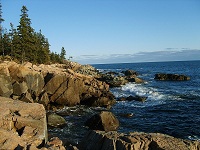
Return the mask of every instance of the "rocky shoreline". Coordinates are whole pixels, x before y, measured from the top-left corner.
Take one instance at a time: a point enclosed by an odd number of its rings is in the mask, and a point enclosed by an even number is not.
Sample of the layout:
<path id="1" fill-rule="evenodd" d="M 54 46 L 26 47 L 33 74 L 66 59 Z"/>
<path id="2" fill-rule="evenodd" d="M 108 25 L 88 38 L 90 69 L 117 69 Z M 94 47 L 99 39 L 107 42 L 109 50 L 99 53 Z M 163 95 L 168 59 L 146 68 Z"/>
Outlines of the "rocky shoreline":
<path id="1" fill-rule="evenodd" d="M 193 150 L 200 149 L 200 143 L 197 141 L 191 141 L 179 139 L 167 135 L 152 133 L 130 133 L 130 135 L 126 135 L 122 133 L 117 133 L 116 131 L 119 126 L 119 122 L 115 116 L 109 112 L 101 112 L 89 120 L 86 124 L 93 131 L 88 131 L 88 133 L 78 145 L 69 144 L 65 145 L 62 141 L 55 137 L 48 140 L 47 125 L 54 127 L 62 126 L 66 123 L 64 119 L 56 114 L 47 114 L 48 110 L 54 111 L 65 106 L 85 105 L 89 107 L 101 107 L 110 108 L 116 101 L 114 95 L 109 91 L 109 87 L 117 87 L 130 82 L 135 82 L 137 85 L 146 82 L 138 77 L 138 73 L 132 70 L 128 70 L 119 74 L 118 73 L 110 72 L 103 74 L 90 65 L 83 66 L 77 63 L 71 62 L 66 62 L 65 64 L 39 65 L 34 65 L 30 63 L 19 64 L 9 61 L 5 61 L 0 64 L 0 117 L 0 149 L 64 149 L 128 149 L 133 149 L 137 150 L 142 149 L 189 149 Z M 162 74 L 155 74 L 155 80 L 173 80 L 171 81 L 189 80 L 190 78 L 182 75 Z M 134 100 L 144 102 L 147 97 L 140 97 L 137 95 L 119 99 L 122 100 Z"/>
<path id="2" fill-rule="evenodd" d="M 109 90 L 109 85 L 96 79 L 92 76 L 85 75 L 75 72 L 79 65 L 79 64 L 69 62 L 69 64 L 65 64 L 41 65 L 37 66 L 30 63 L 26 63 L 22 65 L 14 62 L 4 62 L 0 64 L 0 96 L 6 97 L 10 97 L 13 99 L 19 100 L 32 103 L 34 102 L 43 104 L 47 110 L 57 106 L 74 106 L 79 104 L 91 106 L 98 106 L 109 107 L 115 102 L 114 97 Z"/>

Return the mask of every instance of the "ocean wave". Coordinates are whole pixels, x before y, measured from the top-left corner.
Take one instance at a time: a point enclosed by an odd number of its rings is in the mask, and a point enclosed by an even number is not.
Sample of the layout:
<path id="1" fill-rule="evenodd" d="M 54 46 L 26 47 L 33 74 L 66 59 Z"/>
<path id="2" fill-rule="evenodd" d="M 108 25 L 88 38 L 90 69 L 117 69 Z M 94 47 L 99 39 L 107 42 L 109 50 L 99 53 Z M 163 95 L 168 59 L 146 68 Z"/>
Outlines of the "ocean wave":
<path id="1" fill-rule="evenodd" d="M 200 141 L 200 137 L 199 136 L 191 135 L 193 136 L 188 136 L 187 139 L 191 140 L 195 140 Z"/>
<path id="2" fill-rule="evenodd" d="M 135 95 L 149 97 L 146 99 L 151 100 L 160 100 L 165 99 L 163 98 L 167 96 L 162 93 L 158 91 L 158 89 L 152 87 L 144 86 L 147 84 L 139 84 L 129 83 L 121 87 L 121 90 L 125 92 L 127 92 L 131 95 Z"/>
<path id="3" fill-rule="evenodd" d="M 106 73 L 111 71 L 116 72 L 121 72 L 123 70 L 121 69 L 97 69 L 98 71 L 102 73 Z"/>
<path id="4" fill-rule="evenodd" d="M 152 87 L 149 87 L 145 84 L 140 84 L 130 83 L 126 83 L 128 84 L 121 86 L 123 87 L 114 88 L 113 87 L 112 92 L 116 98 L 132 96 L 138 95 L 136 96 L 142 96 L 147 97 L 147 100 L 143 103 L 135 101 L 127 102 L 128 101 L 123 102 L 119 102 L 120 104 L 126 107 L 140 107 L 140 108 L 153 106 L 158 105 L 165 104 L 169 96 L 165 94 L 164 94 L 157 89 Z"/>

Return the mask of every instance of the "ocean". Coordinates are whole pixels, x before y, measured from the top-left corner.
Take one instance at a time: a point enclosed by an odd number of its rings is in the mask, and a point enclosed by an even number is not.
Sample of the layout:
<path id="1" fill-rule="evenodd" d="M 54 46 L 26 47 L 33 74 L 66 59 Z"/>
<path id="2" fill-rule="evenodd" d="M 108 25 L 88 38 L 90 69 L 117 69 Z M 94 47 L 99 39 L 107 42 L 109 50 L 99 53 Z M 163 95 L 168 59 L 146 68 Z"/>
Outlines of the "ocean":
<path id="1" fill-rule="evenodd" d="M 116 98 L 138 95 L 147 97 L 146 102 L 130 101 L 118 101 L 109 111 L 113 112 L 120 121 L 120 127 L 118 131 L 125 133 L 134 132 L 161 133 L 170 135 L 179 138 L 194 140 L 200 140 L 200 61 L 177 61 L 173 62 L 160 62 L 138 63 L 105 64 L 98 64 L 92 65 L 102 72 L 114 71 L 115 72 L 121 72 L 129 69 L 137 71 L 139 73 L 139 77 L 145 80 L 145 83 L 141 84 L 129 83 L 120 87 L 112 88 L 110 89 Z M 64 139 L 78 143 L 87 131 L 87 127 L 84 126 L 84 122 L 93 115 L 104 109 L 102 108 L 90 108 L 83 106 L 70 107 L 72 108 L 67 107 L 57 113 L 65 117 L 68 123 L 65 128 L 59 128 L 49 129 L 49 134 L 52 136 L 57 136 Z M 184 74 L 192 78 L 188 81 L 160 81 L 154 80 L 155 73 L 163 73 Z M 122 115 L 127 113 L 132 113 L 133 117 L 125 117 Z"/>

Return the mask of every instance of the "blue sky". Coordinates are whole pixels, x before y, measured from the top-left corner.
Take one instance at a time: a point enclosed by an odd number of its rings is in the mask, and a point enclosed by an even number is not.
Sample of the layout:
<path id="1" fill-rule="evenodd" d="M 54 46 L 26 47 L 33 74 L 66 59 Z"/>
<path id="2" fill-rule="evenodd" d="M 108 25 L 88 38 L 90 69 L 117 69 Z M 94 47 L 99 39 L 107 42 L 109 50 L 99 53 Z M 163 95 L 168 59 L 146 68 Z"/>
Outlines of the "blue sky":
<path id="1" fill-rule="evenodd" d="M 47 37 L 51 45 L 50 49 L 55 52 L 60 53 L 61 47 L 65 47 L 67 53 L 67 57 L 72 56 L 74 60 L 83 63 L 91 63 L 120 62 L 129 62 L 140 61 L 138 57 L 141 54 L 148 59 L 148 55 L 157 53 L 161 54 L 160 51 L 164 51 L 163 56 L 174 53 L 186 50 L 188 55 L 188 50 L 195 51 L 200 50 L 200 0 L 1 0 L 5 28 L 10 29 L 10 21 L 14 24 L 15 28 L 19 24 L 20 12 L 22 5 L 27 6 L 32 23 L 32 27 L 37 31 L 41 29 L 43 34 Z M 151 61 L 158 61 L 162 60 L 162 55 L 158 58 L 151 55 Z M 133 60 L 128 56 L 134 56 L 138 56 Z M 150 61 L 148 60 L 142 59 L 142 61 Z M 200 59 L 200 54 L 198 58 L 194 59 Z M 123 58 L 127 55 L 127 59 Z M 190 56 L 190 59 L 194 56 Z"/>

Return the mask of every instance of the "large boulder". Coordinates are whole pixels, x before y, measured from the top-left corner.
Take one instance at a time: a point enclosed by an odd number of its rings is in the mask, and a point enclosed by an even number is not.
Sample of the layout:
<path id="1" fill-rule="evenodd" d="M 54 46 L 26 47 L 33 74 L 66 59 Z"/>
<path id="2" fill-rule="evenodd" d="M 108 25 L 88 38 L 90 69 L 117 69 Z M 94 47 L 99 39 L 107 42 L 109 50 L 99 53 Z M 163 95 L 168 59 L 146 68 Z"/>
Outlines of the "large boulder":
<path id="1" fill-rule="evenodd" d="M 174 150 L 178 149 L 183 150 L 199 150 L 200 146 L 200 142 L 198 141 L 192 141 L 179 139 L 174 137 L 162 134 L 156 133 L 145 133 L 137 132 L 131 133 L 128 135 L 122 134 L 115 132 L 94 131 L 89 131 L 88 133 L 79 144 L 79 146 L 78 146 L 80 150 L 102 150 L 106 149 L 113 150 Z"/>
<path id="2" fill-rule="evenodd" d="M 0 74 L 0 96 L 6 97 L 10 97 L 12 95 L 13 91 L 12 83 L 11 80 L 10 76 L 7 76 L 3 74 Z"/>
<path id="3" fill-rule="evenodd" d="M 44 89 L 50 97 L 50 101 L 53 102 L 64 105 L 72 106 L 80 103 L 80 95 L 82 91 L 83 83 L 80 79 L 76 79 L 72 76 L 66 76 L 65 74 L 61 75 L 54 74 L 54 75 L 50 80 L 45 86 Z"/>
<path id="4" fill-rule="evenodd" d="M 44 145 L 47 141 L 48 136 L 47 133 L 46 112 L 43 106 L 43 105 L 35 103 L 26 103 L 21 101 L 15 100 L 9 99 L 11 98 L 0 97 L 0 148 L 3 149 L 27 149 L 30 145 L 34 145 L 35 147 L 39 147 L 44 146 Z"/>
<path id="5" fill-rule="evenodd" d="M 66 125 L 67 122 L 66 121 L 63 117 L 58 115 L 54 113 L 51 113 L 47 115 L 47 121 L 48 123 L 47 124 L 52 127 L 57 127 L 55 128 L 60 127 L 64 127 L 62 126 Z"/>
<path id="6" fill-rule="evenodd" d="M 26 82 L 24 81 L 20 82 L 16 81 L 12 84 L 13 88 L 13 95 L 20 96 L 22 95 L 20 94 L 26 93 L 28 91 L 28 87 Z"/>
<path id="7" fill-rule="evenodd" d="M 157 80 L 161 80 L 176 81 L 181 81 L 190 80 L 190 77 L 189 77 L 185 75 L 174 74 L 170 74 L 158 73 L 160 74 L 155 74 L 155 78 L 153 79 Z"/>
<path id="8" fill-rule="evenodd" d="M 43 89 L 44 85 L 44 78 L 41 72 L 40 72 L 33 70 L 32 65 L 28 64 L 18 64 L 14 62 L 9 62 L 5 63 L 2 63 L 2 65 L 8 69 L 8 73 L 7 76 L 11 78 L 10 84 L 12 84 L 12 90 L 9 91 L 12 91 L 11 97 L 22 96 L 26 94 L 30 95 L 31 97 L 31 101 L 37 102 L 37 97 L 39 96 Z"/>
<path id="9" fill-rule="evenodd" d="M 8 68 L 7 68 L 5 64 L 0 64 L 0 96 L 6 97 L 10 97 L 13 92 L 12 84 L 11 79 Z"/>
<path id="10" fill-rule="evenodd" d="M 49 80 L 45 86 L 44 89 L 49 96 L 50 98 L 50 102 L 56 103 L 62 105 L 75 106 L 73 105 L 82 104 L 92 106 L 102 106 L 106 107 L 112 105 L 114 101 L 114 97 L 109 91 L 109 86 L 106 84 L 102 82 L 97 80 L 93 77 L 88 76 L 76 73 L 71 70 L 69 74 L 58 74 L 48 75 L 51 76 Z"/>
<path id="11" fill-rule="evenodd" d="M 17 81 L 19 83 L 26 82 L 22 85 L 24 86 L 19 86 L 19 88 L 23 88 L 20 90 L 23 92 L 24 88 L 26 88 L 26 85 L 30 94 L 35 96 L 36 98 L 41 93 L 44 86 L 44 78 L 41 72 L 33 71 L 35 70 L 25 67 L 27 66 L 16 64 L 12 64 L 14 65 L 10 65 L 8 68 L 10 72 L 10 76 L 12 77 L 14 83 L 15 82 Z"/>
<path id="12" fill-rule="evenodd" d="M 119 122 L 118 120 L 113 113 L 105 111 L 103 111 L 99 114 L 97 114 L 93 116 L 85 122 L 85 125 L 89 127 L 90 129 L 95 130 L 110 131 L 115 131 L 117 130 L 119 126 Z"/>

